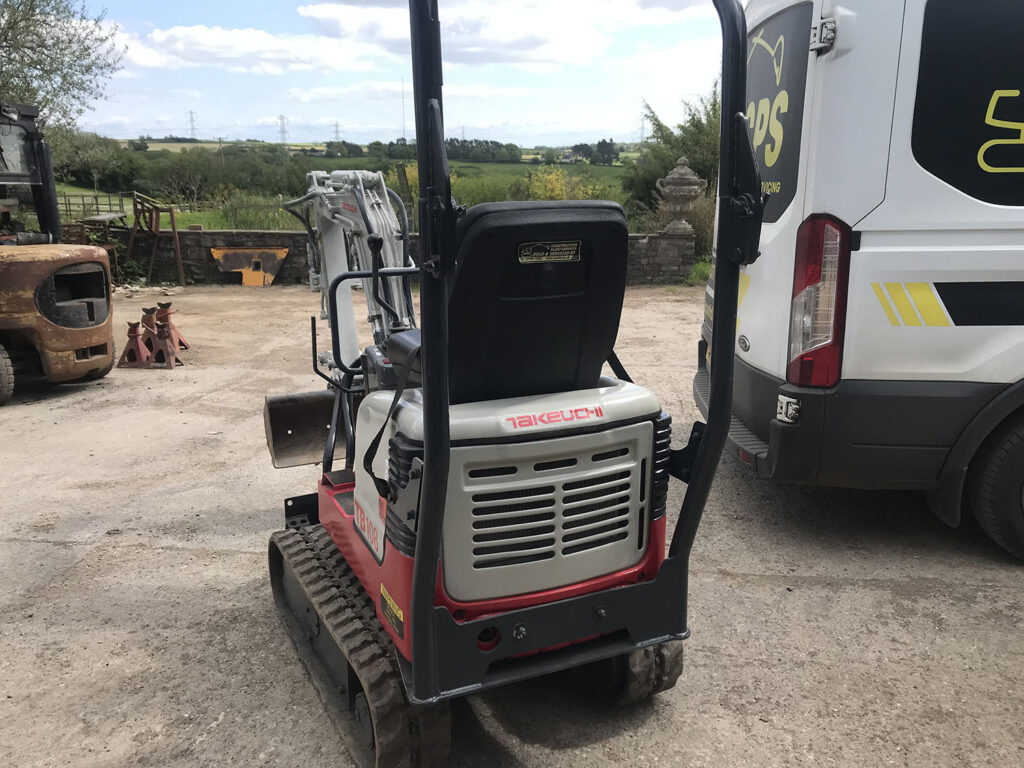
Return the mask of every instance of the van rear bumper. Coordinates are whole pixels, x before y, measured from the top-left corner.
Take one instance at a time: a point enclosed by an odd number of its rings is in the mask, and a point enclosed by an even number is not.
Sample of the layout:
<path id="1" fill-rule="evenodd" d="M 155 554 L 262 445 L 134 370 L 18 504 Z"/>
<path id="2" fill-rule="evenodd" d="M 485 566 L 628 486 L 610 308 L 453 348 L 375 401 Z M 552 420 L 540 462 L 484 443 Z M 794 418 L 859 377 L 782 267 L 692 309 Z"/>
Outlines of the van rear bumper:
<path id="1" fill-rule="evenodd" d="M 958 437 L 984 406 L 1007 387 L 1003 384 L 960 382 L 844 380 L 831 389 L 795 387 L 750 366 L 737 357 L 735 364 L 733 415 L 728 449 L 763 477 L 804 484 L 859 488 L 935 489 L 945 484 L 941 468 Z M 700 340 L 698 371 L 693 382 L 694 397 L 701 412 L 706 416 L 710 377 L 705 363 L 706 341 Z M 794 425 L 776 418 L 776 404 L 780 394 L 800 401 L 799 420 Z"/>

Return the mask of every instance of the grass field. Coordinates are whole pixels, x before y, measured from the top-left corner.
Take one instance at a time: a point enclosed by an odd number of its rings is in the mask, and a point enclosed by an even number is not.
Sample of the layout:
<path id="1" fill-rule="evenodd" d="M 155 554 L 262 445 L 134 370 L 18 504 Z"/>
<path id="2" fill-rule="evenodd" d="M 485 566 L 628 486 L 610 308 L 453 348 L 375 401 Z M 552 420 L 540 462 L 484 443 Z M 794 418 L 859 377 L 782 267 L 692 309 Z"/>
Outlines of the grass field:
<path id="1" fill-rule="evenodd" d="M 464 161 L 451 161 L 450 166 L 454 176 L 452 187 L 454 196 L 461 204 L 470 205 L 487 202 L 508 200 L 511 186 L 530 172 L 553 167 L 528 163 L 475 163 Z M 582 164 L 559 164 L 554 167 L 564 172 L 570 177 L 578 177 L 586 185 L 595 188 L 591 197 L 613 200 L 622 203 L 626 200 L 620 181 L 623 171 L 622 166 L 594 166 Z"/>
<path id="2" fill-rule="evenodd" d="M 625 170 L 623 166 L 596 166 L 583 163 L 548 166 L 528 161 L 513 163 L 475 162 L 454 160 L 449 164 L 453 175 L 453 194 L 460 204 L 470 206 L 486 202 L 504 201 L 518 195 L 522 199 L 559 199 L 579 197 L 610 200 L 626 203 L 620 180 Z M 219 210 L 176 214 L 178 229 L 186 229 L 191 225 L 200 225 L 205 229 L 299 229 L 302 225 L 280 210 L 268 210 L 266 204 L 276 202 L 272 197 L 252 201 L 237 201 Z M 320 167 L 325 170 L 341 168 L 356 169 L 375 169 L 382 166 L 378 158 L 304 158 L 302 167 Z M 217 142 L 151 142 L 148 151 L 180 151 L 187 148 L 203 147 L 216 150 Z M 65 184 L 58 184 L 58 195 L 92 195 L 92 190 Z M 163 214 L 161 225 L 164 229 L 170 227 L 169 215 Z M 405 161 L 411 172 L 415 175 L 415 161 Z M 235 145 L 254 144 L 250 142 L 229 142 Z M 531 150 L 525 150 L 524 157 L 531 157 Z M 389 183 L 396 184 L 395 178 L 389 178 Z M 532 173 L 534 181 L 526 183 Z M 293 144 L 294 147 L 314 145 Z"/>
<path id="3" fill-rule="evenodd" d="M 55 184 L 57 195 L 91 195 L 95 194 L 93 189 L 80 187 L 59 182 Z M 107 193 L 105 192 L 101 192 L 97 194 L 106 195 Z"/>

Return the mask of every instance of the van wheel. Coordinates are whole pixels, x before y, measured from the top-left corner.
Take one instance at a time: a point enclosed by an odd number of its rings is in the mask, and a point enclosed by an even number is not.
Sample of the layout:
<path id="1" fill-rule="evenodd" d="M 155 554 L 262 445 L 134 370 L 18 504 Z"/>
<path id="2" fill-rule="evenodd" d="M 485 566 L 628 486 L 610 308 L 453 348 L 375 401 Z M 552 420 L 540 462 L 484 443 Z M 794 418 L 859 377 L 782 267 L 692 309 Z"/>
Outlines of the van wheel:
<path id="1" fill-rule="evenodd" d="M 995 433 L 976 461 L 971 491 L 973 512 L 981 527 L 992 540 L 1004 549 L 1024 560 L 1024 417 L 1017 416 Z"/>
<path id="2" fill-rule="evenodd" d="M 6 349 L 0 344 L 0 405 L 6 404 L 10 399 L 14 390 L 14 371 L 12 362 Z"/>

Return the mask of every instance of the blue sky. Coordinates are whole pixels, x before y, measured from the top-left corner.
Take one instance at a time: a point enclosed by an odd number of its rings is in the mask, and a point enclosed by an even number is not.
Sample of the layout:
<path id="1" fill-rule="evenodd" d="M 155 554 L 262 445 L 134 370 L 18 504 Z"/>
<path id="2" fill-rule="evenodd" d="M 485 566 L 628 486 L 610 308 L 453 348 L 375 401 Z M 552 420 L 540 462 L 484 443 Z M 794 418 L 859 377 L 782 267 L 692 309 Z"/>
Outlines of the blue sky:
<path id="1" fill-rule="evenodd" d="M 363 143 L 375 139 L 390 140 L 403 135 L 403 78 L 405 82 L 405 132 L 411 139 L 413 118 L 406 0 L 231 2 L 177 0 L 173 3 L 109 0 L 89 4 L 94 11 L 106 6 L 108 21 L 118 24 L 120 40 L 127 49 L 122 69 L 109 83 L 108 98 L 82 119 L 82 127 L 115 137 L 189 135 L 188 111 L 194 111 L 199 137 L 278 140 L 278 115 L 286 115 L 291 142 L 320 141 L 334 137 L 336 122 L 343 138 Z M 681 101 L 707 92 L 720 67 L 720 32 L 710 0 L 519 0 L 515 1 L 439 0 L 445 57 L 446 130 L 449 135 L 512 141 L 527 146 L 594 141 L 602 137 L 631 142 L 639 138 L 642 101 L 646 99 L 665 121 L 677 122 L 683 115 Z"/>

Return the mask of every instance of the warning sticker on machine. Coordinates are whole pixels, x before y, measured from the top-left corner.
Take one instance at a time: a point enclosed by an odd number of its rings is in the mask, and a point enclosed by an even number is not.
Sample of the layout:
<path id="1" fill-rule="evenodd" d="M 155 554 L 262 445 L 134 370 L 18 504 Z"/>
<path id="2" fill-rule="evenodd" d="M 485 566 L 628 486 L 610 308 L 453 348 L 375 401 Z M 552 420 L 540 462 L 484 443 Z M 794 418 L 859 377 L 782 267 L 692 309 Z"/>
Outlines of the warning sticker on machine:
<path id="1" fill-rule="evenodd" d="M 519 262 L 523 264 L 557 262 L 573 262 L 580 261 L 581 241 L 554 241 L 521 243 L 519 247 Z"/>
<path id="2" fill-rule="evenodd" d="M 381 600 L 380 599 L 381 611 L 391 627 L 400 639 L 404 638 L 404 613 L 381 582 L 380 592 Z"/>

